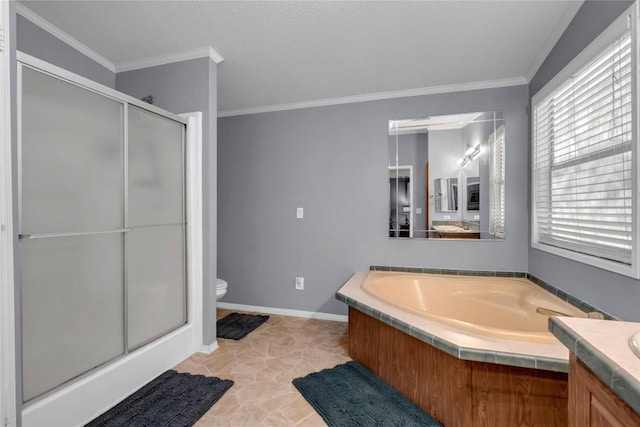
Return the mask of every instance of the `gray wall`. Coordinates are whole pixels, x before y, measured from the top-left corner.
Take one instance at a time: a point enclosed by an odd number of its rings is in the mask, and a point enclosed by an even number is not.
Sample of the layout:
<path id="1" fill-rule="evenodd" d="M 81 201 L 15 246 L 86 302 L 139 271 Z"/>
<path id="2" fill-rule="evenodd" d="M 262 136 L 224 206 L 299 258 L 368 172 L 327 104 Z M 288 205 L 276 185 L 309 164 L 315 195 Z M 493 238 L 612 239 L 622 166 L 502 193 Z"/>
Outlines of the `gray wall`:
<path id="1" fill-rule="evenodd" d="M 489 270 L 526 271 L 528 266 L 527 176 L 528 146 L 528 86 L 523 86 L 404 98 L 221 118 L 219 122 L 218 157 L 218 276 L 230 282 L 225 302 L 342 314 L 346 313 L 346 306 L 334 300 L 334 292 L 355 272 L 368 270 L 370 265 L 387 265 Z M 471 241 L 399 240 L 388 239 L 388 119 L 491 110 L 506 111 L 507 169 L 507 239 L 503 242 Z M 305 291 L 294 291 L 295 275 L 305 276 Z M 305 207 L 305 219 L 295 219 L 296 207 Z"/>
<path id="2" fill-rule="evenodd" d="M 209 57 L 191 60 L 120 73 L 116 77 L 116 89 L 137 98 L 153 95 L 156 106 L 175 113 L 201 111 L 203 115 L 203 253 L 205 261 L 203 267 L 204 296 L 203 303 L 203 338 L 206 346 L 216 340 L 215 297 L 217 226 L 216 218 L 217 210 L 216 178 L 217 148 L 217 66 Z"/>
<path id="3" fill-rule="evenodd" d="M 531 248 L 529 252 L 529 272 L 575 296 L 597 307 L 627 320 L 640 321 L 640 281 Z M 631 5 L 632 1 L 587 1 L 583 5 L 530 83 L 530 97 L 534 95 L 615 19 Z M 510 122 L 507 117 L 507 127 Z"/>
<path id="4" fill-rule="evenodd" d="M 17 19 L 17 49 L 25 53 L 107 86 L 113 88 L 115 87 L 115 73 L 106 68 L 31 22 L 18 14 Z"/>

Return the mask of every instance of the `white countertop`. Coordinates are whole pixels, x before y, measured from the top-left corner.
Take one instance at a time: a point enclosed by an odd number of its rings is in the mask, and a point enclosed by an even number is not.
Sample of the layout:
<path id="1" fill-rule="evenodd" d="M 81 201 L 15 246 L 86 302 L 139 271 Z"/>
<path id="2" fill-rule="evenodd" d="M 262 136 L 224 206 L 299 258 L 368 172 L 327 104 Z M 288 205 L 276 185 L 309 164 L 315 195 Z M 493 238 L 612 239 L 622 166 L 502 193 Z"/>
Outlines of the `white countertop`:
<path id="1" fill-rule="evenodd" d="M 636 332 L 640 331 L 640 323 L 619 321 L 557 317 L 552 319 L 550 329 L 554 335 L 572 351 L 580 361 L 592 370 L 597 377 L 624 401 L 640 414 L 640 359 L 632 351 L 629 345 L 629 340 Z"/>
<path id="2" fill-rule="evenodd" d="M 432 228 L 436 231 L 446 233 L 479 233 L 479 230 L 465 229 L 463 227 L 451 225 L 433 225 Z"/>

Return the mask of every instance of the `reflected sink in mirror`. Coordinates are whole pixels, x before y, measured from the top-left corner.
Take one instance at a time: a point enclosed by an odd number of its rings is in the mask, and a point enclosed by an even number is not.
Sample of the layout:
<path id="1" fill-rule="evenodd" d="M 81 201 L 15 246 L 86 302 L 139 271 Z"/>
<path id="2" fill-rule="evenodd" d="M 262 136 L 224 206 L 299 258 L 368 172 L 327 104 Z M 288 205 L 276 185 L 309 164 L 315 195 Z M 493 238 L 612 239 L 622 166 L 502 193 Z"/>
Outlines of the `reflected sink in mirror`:
<path id="1" fill-rule="evenodd" d="M 435 225 L 431 227 L 436 231 L 449 232 L 463 232 L 468 231 L 468 228 L 460 227 L 462 226 L 448 225 Z"/>
<path id="2" fill-rule="evenodd" d="M 389 186 L 388 234 L 390 238 L 470 239 L 504 240 L 505 236 L 505 133 L 504 113 L 497 111 L 488 111 L 388 120 Z"/>
<path id="3" fill-rule="evenodd" d="M 640 358 L 640 331 L 636 333 L 629 339 L 629 345 L 633 353 L 639 358 Z"/>

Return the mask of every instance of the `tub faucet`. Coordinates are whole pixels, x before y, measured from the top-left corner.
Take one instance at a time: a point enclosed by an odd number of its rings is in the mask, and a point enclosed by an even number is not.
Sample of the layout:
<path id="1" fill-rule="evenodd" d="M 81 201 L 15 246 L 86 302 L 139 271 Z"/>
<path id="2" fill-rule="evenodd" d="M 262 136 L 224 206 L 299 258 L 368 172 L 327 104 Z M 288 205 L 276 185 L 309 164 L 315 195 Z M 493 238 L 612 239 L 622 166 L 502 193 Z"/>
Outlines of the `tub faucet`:
<path id="1" fill-rule="evenodd" d="M 536 313 L 551 316 L 553 315 L 569 317 L 577 317 L 572 315 L 551 309 L 543 307 L 536 307 Z M 593 311 L 586 314 L 588 318 L 604 320 L 604 316 L 598 312 Z"/>

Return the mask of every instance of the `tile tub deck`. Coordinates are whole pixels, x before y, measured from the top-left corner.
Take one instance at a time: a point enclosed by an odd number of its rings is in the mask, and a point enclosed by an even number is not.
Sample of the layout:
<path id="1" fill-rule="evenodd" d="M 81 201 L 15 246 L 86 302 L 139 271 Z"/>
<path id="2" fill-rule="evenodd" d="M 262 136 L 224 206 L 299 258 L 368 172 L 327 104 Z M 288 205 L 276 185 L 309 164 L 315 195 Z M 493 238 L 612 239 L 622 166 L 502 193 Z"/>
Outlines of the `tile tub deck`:
<path id="1" fill-rule="evenodd" d="M 510 366 L 537 369 L 558 372 L 568 372 L 569 351 L 562 343 L 552 344 L 525 342 L 486 337 L 455 329 L 439 323 L 402 310 L 385 303 L 362 290 L 361 286 L 367 273 L 355 273 L 335 294 L 336 299 L 345 303 L 351 307 L 455 357 L 464 360 L 493 363 Z"/>

